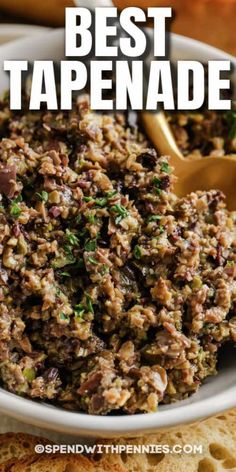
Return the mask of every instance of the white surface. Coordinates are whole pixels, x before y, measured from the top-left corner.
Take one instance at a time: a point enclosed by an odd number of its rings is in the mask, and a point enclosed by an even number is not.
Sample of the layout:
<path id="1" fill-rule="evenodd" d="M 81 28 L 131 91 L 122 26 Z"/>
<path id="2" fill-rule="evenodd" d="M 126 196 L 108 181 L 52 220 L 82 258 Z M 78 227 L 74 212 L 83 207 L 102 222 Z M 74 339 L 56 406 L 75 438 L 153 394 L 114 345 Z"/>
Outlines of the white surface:
<path id="1" fill-rule="evenodd" d="M 220 372 L 218 376 L 212 378 L 203 385 L 198 392 L 187 400 L 173 404 L 169 406 L 161 407 L 158 413 L 127 416 L 103 417 L 70 412 L 21 398 L 0 389 L 0 410 L 17 419 L 36 426 L 71 434 L 96 436 L 133 435 L 141 434 L 162 428 L 167 428 L 187 422 L 194 421 L 201 418 L 212 415 L 222 410 L 236 406 L 236 361 L 235 356 L 231 356 L 230 361 Z M 64 58 L 64 30 L 57 30 L 40 36 L 36 38 L 25 39 L 0 47 L 0 94 L 8 87 L 8 78 L 3 71 L 3 61 L 7 59 L 20 59 L 37 60 L 48 59 L 59 60 Z M 175 60 L 180 59 L 194 59 L 203 61 L 230 58 L 226 54 L 211 47 L 193 40 L 173 35 L 172 50 L 172 56 Z"/>
<path id="2" fill-rule="evenodd" d="M 1 415 L 0 424 L 0 434 L 6 433 L 8 432 L 15 433 L 21 432 L 34 435 L 36 436 L 48 438 L 56 443 L 62 442 L 62 440 L 66 442 L 66 443 L 69 442 L 67 437 L 63 437 L 59 434 L 58 433 L 54 433 L 32 426 L 24 424 L 13 419 L 8 416 L 4 415 Z"/>

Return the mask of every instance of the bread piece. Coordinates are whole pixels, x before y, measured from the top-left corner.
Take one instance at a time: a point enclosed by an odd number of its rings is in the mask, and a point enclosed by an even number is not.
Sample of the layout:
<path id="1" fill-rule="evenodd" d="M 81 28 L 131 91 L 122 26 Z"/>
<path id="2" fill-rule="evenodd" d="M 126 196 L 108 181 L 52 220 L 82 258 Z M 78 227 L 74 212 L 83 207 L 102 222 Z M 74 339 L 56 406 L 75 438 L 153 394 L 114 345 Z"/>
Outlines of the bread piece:
<path id="1" fill-rule="evenodd" d="M 50 441 L 39 438 L 20 434 L 10 434 L 0 436 L 0 445 L 7 444 L 9 448 L 1 449 L 11 451 L 11 444 L 18 448 L 13 450 L 15 458 L 18 449 L 18 461 L 14 459 L 5 463 L 0 466 L 0 472 L 224 472 L 228 470 L 236 472 L 236 409 L 235 409 L 189 426 L 182 426 L 170 431 L 164 431 L 137 439 L 125 439 L 107 440 L 106 444 L 138 444 L 142 445 L 159 444 L 172 446 L 176 444 L 181 445 L 203 445 L 203 454 L 136 454 L 132 455 L 124 453 L 120 455 L 116 454 L 104 455 L 100 460 L 95 462 L 80 455 L 46 455 L 40 456 L 33 454 L 35 444 L 45 444 Z M 106 442 L 99 439 L 99 443 Z M 9 453 L 7 457 L 13 457 Z"/>
<path id="2" fill-rule="evenodd" d="M 21 433 L 9 433 L 0 435 L 0 472 L 114 472 L 125 472 L 125 469 L 123 465 L 117 464 L 117 459 L 113 456 L 109 461 L 105 458 L 98 462 L 92 461 L 81 455 L 46 454 L 40 455 L 35 453 L 35 446 L 39 444 L 45 445 L 53 443 L 50 440 Z"/>
<path id="3" fill-rule="evenodd" d="M 57 455 L 45 455 L 40 457 L 34 456 L 15 462 L 16 463 L 10 462 L 6 463 L 0 467 L 0 472 L 126 472 L 125 467 L 121 464 L 119 466 L 113 456 L 109 461 L 105 458 L 98 462 L 92 461 L 81 455 L 65 455 L 59 454 Z"/>
<path id="4" fill-rule="evenodd" d="M 181 445 L 203 445 L 203 454 L 166 454 L 162 453 L 158 454 L 136 454 L 132 455 L 124 453 L 116 456 L 118 463 L 126 467 L 126 472 L 224 472 L 229 469 L 232 472 L 236 472 L 236 409 L 193 425 L 180 427 L 169 432 L 160 432 L 143 438 L 133 439 L 120 439 L 112 441 L 112 444 L 137 444 L 142 445 L 159 444 L 172 446 L 176 444 Z M 111 445 L 111 440 L 106 442 Z M 113 454 L 106 459 L 111 457 L 115 458 Z"/>
<path id="5" fill-rule="evenodd" d="M 29 435 L 21 433 L 9 433 L 7 434 L 0 434 L 0 464 L 9 460 L 16 458 L 20 459 L 24 457 L 35 453 L 35 446 L 38 444 L 47 445 L 53 443 L 47 439 Z"/>

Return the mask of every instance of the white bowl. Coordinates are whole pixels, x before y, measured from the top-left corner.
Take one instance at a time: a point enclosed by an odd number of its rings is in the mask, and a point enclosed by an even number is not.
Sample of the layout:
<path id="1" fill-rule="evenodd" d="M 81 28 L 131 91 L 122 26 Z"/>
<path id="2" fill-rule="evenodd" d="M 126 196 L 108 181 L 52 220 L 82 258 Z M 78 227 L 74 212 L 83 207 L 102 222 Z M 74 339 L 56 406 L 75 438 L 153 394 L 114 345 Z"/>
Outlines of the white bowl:
<path id="1" fill-rule="evenodd" d="M 158 413 L 123 416 L 103 417 L 67 411 L 41 403 L 21 398 L 0 388 L 0 410 L 5 413 L 25 423 L 69 434 L 77 435 L 103 437 L 123 435 L 132 436 L 147 433 L 163 428 L 168 428 L 188 422 L 192 422 L 217 413 L 223 410 L 236 406 L 236 357 L 232 353 L 224 358 L 224 366 L 219 369 L 219 374 L 207 380 L 197 393 L 188 399 L 171 405 L 161 406 Z M 64 30 L 56 30 L 36 37 L 32 37 L 7 44 L 0 48 L 0 94 L 8 87 L 8 78 L 3 71 L 3 60 L 16 59 L 40 60 L 45 59 L 61 60 L 64 55 Z M 172 51 L 173 59 L 194 59 L 203 61 L 224 59 L 236 60 L 221 51 L 196 41 L 173 34 Z"/>
<path id="2" fill-rule="evenodd" d="M 44 32 L 49 31 L 49 28 L 41 26 L 32 25 L 24 24 L 1 24 L 0 29 L 0 44 L 2 44 L 22 38 L 28 36 L 34 36 Z"/>

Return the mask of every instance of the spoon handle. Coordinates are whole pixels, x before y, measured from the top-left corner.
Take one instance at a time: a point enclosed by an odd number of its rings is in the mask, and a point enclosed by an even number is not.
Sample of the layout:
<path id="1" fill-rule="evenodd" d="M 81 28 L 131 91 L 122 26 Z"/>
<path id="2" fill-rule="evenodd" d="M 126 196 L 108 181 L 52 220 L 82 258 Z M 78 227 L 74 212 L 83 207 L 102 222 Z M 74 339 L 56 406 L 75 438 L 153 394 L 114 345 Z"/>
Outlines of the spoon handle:
<path id="1" fill-rule="evenodd" d="M 74 0 L 75 4 L 80 7 L 85 7 L 93 10 L 96 7 L 110 7 L 114 6 L 112 1 L 110 0 Z"/>
<path id="2" fill-rule="evenodd" d="M 155 113 L 149 112 L 142 112 L 142 120 L 146 131 L 148 136 L 154 145 L 161 155 L 167 155 L 171 157 L 171 164 L 176 168 L 182 167 L 185 162 L 183 157 L 176 143 L 169 125 L 165 116 L 163 112 L 161 111 Z"/>

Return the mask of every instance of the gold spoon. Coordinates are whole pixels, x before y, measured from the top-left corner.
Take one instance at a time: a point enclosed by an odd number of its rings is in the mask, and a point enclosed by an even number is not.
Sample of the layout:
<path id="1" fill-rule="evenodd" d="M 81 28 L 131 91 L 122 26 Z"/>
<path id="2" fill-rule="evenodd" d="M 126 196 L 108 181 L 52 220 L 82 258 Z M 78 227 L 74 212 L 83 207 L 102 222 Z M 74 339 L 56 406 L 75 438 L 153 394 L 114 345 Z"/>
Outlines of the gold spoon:
<path id="1" fill-rule="evenodd" d="M 175 168 L 175 174 L 178 178 L 174 188 L 177 195 L 181 197 L 186 195 L 193 191 L 200 190 L 204 190 L 217 189 L 222 191 L 226 196 L 227 207 L 231 210 L 236 210 L 236 155 L 226 155 L 222 157 L 207 157 L 194 159 L 190 159 L 183 157 L 176 143 L 169 125 L 163 112 L 154 113 L 144 112 L 142 115 L 142 120 L 148 136 L 156 148 L 161 154 L 170 156 L 170 164 Z"/>

